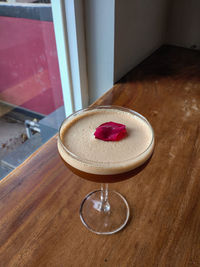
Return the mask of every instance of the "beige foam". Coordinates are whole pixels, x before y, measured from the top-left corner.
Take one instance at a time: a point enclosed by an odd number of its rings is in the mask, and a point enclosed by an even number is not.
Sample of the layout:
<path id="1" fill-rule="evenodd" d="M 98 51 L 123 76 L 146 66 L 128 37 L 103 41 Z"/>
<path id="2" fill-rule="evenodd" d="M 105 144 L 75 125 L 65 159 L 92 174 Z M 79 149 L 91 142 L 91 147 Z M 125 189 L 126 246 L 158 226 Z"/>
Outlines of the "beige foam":
<path id="1" fill-rule="evenodd" d="M 124 111 L 112 109 L 97 109 L 84 112 L 83 114 L 80 114 L 71 120 L 67 120 L 62 126 L 61 131 L 61 138 L 62 142 L 68 151 L 66 151 L 62 145 L 58 141 L 58 147 L 60 154 L 64 160 L 74 167 L 83 171 L 96 174 L 113 174 L 125 172 L 137 167 L 146 161 L 151 156 L 154 146 L 152 129 L 148 123 L 143 120 L 143 119 L 132 114 Z M 127 136 L 122 140 L 114 142 L 108 141 L 110 142 L 103 141 L 95 138 L 94 133 L 96 128 L 101 124 L 110 121 L 125 124 L 127 131 Z"/>

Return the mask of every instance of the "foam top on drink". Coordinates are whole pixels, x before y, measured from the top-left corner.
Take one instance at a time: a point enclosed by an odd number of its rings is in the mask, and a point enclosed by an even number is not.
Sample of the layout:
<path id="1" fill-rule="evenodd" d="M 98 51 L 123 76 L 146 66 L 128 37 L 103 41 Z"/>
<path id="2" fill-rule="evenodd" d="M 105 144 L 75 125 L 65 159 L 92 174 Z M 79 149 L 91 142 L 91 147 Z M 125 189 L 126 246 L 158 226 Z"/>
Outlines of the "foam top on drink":
<path id="1" fill-rule="evenodd" d="M 58 147 L 60 155 L 67 163 L 76 168 L 83 171 L 95 174 L 116 174 L 131 170 L 139 166 L 147 160 L 151 156 L 153 149 L 153 132 L 151 126 L 146 121 L 132 113 L 116 109 L 94 109 L 83 112 L 65 121 L 62 126 L 60 132 L 60 136 L 62 143 L 58 142 Z M 123 124 L 126 126 L 127 136 L 119 141 L 104 141 L 95 138 L 94 133 L 97 127 L 102 124 L 110 121 Z"/>

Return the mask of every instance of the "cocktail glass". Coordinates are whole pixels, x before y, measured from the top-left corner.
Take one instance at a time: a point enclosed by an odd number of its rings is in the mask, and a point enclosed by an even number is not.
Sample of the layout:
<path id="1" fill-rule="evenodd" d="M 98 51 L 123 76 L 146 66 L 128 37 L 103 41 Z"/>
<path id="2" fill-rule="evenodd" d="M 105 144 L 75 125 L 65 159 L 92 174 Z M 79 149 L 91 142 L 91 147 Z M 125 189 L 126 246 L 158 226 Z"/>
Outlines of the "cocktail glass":
<path id="1" fill-rule="evenodd" d="M 59 130 L 58 141 L 58 150 L 63 161 L 70 170 L 78 176 L 91 181 L 101 183 L 101 189 L 89 193 L 84 199 L 81 204 L 80 211 L 80 217 L 83 224 L 91 231 L 97 234 L 112 234 L 121 230 L 127 223 L 129 218 L 130 212 L 129 206 L 125 198 L 119 193 L 108 189 L 108 184 L 111 183 L 119 182 L 132 177 L 142 170 L 143 170 L 150 160 L 154 146 L 154 133 L 152 127 L 145 117 L 134 111 L 123 107 L 113 106 L 98 106 L 80 110 L 67 117 L 63 122 Z M 63 138 L 63 132 L 65 128 L 65 125 L 71 121 L 76 120 L 81 115 L 89 111 L 100 110 L 104 110 L 109 109 L 126 112 L 130 115 L 135 116 L 146 124 L 151 132 L 151 139 L 149 143 L 142 152 L 132 158 L 133 164 L 125 171 L 117 169 L 115 173 L 110 174 L 109 172 L 106 174 L 104 169 L 103 174 L 100 173 L 103 166 L 99 165 L 99 173 L 89 171 L 85 171 L 81 168 L 77 167 L 80 164 L 73 164 L 72 162 L 84 164 L 86 166 L 94 166 L 96 162 L 83 157 L 80 157 L 72 152 L 69 148 L 64 145 Z"/>

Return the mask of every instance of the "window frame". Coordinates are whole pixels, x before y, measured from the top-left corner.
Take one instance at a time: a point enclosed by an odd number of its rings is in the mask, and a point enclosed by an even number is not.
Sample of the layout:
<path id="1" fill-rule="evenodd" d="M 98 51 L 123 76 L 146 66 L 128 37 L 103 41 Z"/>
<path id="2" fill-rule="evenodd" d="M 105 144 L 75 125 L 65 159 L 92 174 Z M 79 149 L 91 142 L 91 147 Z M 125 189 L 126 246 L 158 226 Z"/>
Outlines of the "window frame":
<path id="1" fill-rule="evenodd" d="M 88 106 L 88 82 L 87 78 L 86 57 L 84 29 L 83 6 L 82 1 L 78 0 L 51 0 L 52 8 L 52 12 L 54 27 L 57 50 L 60 73 L 63 96 L 65 112 L 66 117 L 77 110 L 84 108 Z"/>

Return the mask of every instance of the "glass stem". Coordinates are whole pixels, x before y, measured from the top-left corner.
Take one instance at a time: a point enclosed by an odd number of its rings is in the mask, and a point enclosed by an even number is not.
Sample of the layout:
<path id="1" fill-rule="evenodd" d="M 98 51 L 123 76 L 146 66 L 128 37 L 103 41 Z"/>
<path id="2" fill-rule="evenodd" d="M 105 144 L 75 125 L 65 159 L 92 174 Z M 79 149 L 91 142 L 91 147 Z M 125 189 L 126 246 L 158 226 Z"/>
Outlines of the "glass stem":
<path id="1" fill-rule="evenodd" d="M 110 205 L 108 201 L 108 184 L 103 184 L 102 182 L 101 187 L 101 206 L 100 210 L 104 212 L 109 212 L 110 210 Z"/>

